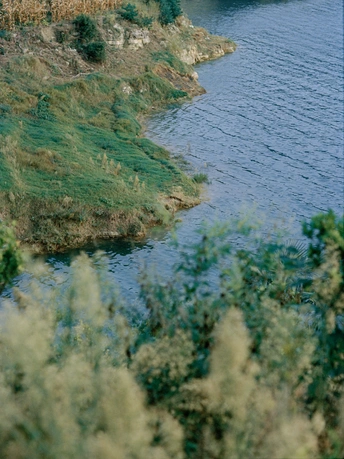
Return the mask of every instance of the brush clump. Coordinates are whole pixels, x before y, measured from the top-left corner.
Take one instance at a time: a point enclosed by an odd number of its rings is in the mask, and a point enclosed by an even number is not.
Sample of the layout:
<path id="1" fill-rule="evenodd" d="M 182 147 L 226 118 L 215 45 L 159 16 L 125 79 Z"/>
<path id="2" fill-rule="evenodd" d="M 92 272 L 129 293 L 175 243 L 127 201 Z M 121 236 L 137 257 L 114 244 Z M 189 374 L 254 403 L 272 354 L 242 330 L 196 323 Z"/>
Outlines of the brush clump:
<path id="1" fill-rule="evenodd" d="M 93 262 L 83 253 L 72 264 L 68 285 L 61 285 L 61 279 L 51 288 L 41 287 L 37 279 L 46 273 L 46 267 L 31 261 L 29 267 L 32 281 L 24 293 L 14 288 L 12 302 L 4 301 L 0 316 L 0 455 L 4 458 L 88 457 L 111 458 L 118 457 L 195 459 L 199 458 L 230 459 L 243 457 L 321 459 L 344 456 L 343 394 L 344 366 L 343 354 L 343 280 L 344 224 L 330 212 L 311 220 L 304 229 L 310 238 L 305 252 L 277 238 L 262 240 L 256 225 L 247 222 L 205 228 L 193 248 L 180 252 L 180 260 L 167 280 L 143 271 L 140 282 L 143 310 L 121 299 L 114 286 L 104 258 L 97 253 Z M 9 278 L 15 274 L 4 259 L 0 259 L 0 272 L 6 272 Z M 237 249 L 232 243 L 240 234 L 244 249 Z M 17 249 L 11 245 L 9 252 L 15 256 Z"/>

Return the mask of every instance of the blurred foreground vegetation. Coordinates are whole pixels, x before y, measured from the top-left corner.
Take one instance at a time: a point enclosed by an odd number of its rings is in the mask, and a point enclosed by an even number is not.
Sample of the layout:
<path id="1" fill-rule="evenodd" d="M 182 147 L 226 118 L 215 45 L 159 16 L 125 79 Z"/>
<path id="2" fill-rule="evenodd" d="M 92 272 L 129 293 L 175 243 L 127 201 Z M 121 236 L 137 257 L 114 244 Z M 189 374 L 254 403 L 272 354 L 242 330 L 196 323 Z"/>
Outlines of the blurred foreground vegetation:
<path id="1" fill-rule="evenodd" d="M 83 254 L 73 262 L 71 285 L 66 293 L 57 288 L 43 292 L 33 280 L 30 293 L 14 290 L 15 303 L 3 304 L 0 321 L 0 458 L 212 458 L 216 459 L 269 458 L 301 459 L 312 458 L 342 458 L 344 454 L 344 315 L 344 222 L 330 212 L 315 217 L 302 228 L 310 243 L 304 246 L 261 237 L 258 230 L 246 222 L 204 229 L 198 244 L 181 253 L 181 260 L 168 280 L 162 279 L 143 273 L 141 279 L 141 297 L 147 312 L 141 314 L 120 298 L 107 278 L 106 263 L 93 263 Z M 14 274 L 22 262 L 16 245 L 5 246 L 13 240 L 6 229 L 0 245 L 0 273 Z M 45 268 L 31 262 L 30 270 L 41 276 Z M 10 268 L 9 259 L 16 260 L 16 269 Z M 234 243 L 240 234 L 240 248 Z"/>

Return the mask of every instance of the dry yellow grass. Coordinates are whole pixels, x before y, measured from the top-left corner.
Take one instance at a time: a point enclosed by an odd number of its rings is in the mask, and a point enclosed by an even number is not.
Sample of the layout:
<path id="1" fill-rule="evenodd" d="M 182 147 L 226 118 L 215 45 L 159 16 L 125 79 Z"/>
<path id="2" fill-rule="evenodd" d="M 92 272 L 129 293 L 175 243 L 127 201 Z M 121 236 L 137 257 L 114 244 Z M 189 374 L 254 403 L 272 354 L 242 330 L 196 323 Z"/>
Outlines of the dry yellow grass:
<path id="1" fill-rule="evenodd" d="M 70 19 L 80 14 L 93 14 L 99 11 L 113 10 L 119 7 L 122 2 L 119 0 L 52 0 L 51 5 L 52 21 L 59 21 L 63 19 Z"/>
<path id="2" fill-rule="evenodd" d="M 16 24 L 39 23 L 47 18 L 49 12 L 54 22 L 75 17 L 80 14 L 93 14 L 99 11 L 113 10 L 119 7 L 123 0 L 34 0 L 3 0 L 0 10 L 0 28 L 8 29 L 12 29 Z"/>
<path id="3" fill-rule="evenodd" d="M 47 16 L 48 8 L 48 3 L 44 0 L 3 0 L 2 5 L 0 12 L 0 27 L 9 29 L 13 28 L 16 23 L 36 23 L 41 21 Z"/>

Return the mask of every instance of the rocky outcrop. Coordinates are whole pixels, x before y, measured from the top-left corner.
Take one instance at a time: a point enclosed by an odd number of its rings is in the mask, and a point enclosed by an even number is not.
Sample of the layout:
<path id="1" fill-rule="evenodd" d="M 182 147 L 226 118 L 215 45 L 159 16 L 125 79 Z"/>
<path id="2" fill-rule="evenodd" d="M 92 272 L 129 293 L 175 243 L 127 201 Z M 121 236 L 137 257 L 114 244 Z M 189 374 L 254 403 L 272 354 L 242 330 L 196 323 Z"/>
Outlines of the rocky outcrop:
<path id="1" fill-rule="evenodd" d="M 111 29 L 107 29 L 107 37 L 106 41 L 108 45 L 116 47 L 117 49 L 121 49 L 124 47 L 125 41 L 125 29 L 120 24 L 116 23 L 112 26 L 112 28 Z"/>
<path id="2" fill-rule="evenodd" d="M 228 53 L 231 53 L 235 51 L 236 47 L 235 43 L 229 40 L 226 40 L 222 37 L 210 36 L 206 30 L 202 28 L 194 27 L 189 19 L 181 15 L 176 22 L 176 26 L 179 30 L 192 29 L 190 30 L 192 37 L 192 42 L 188 44 L 177 52 L 179 58 L 187 64 L 192 65 L 205 61 L 218 58 Z"/>
<path id="3" fill-rule="evenodd" d="M 191 96 L 200 95 L 206 92 L 203 87 L 200 86 L 198 82 L 198 76 L 197 72 L 193 72 L 189 74 L 181 74 L 172 68 L 164 65 L 159 64 L 153 70 L 155 74 L 164 79 L 169 81 L 176 89 L 184 91 Z"/>
<path id="4" fill-rule="evenodd" d="M 145 45 L 149 44 L 151 40 L 150 41 L 149 31 L 146 29 L 133 29 L 127 31 L 127 44 L 130 49 L 134 49 L 135 50 L 141 48 Z"/>
<path id="5" fill-rule="evenodd" d="M 137 50 L 150 43 L 151 40 L 149 32 L 147 29 L 139 28 L 126 28 L 126 29 L 116 22 L 111 28 L 106 30 L 106 40 L 107 44 L 120 50 L 126 47 L 133 50 Z"/>

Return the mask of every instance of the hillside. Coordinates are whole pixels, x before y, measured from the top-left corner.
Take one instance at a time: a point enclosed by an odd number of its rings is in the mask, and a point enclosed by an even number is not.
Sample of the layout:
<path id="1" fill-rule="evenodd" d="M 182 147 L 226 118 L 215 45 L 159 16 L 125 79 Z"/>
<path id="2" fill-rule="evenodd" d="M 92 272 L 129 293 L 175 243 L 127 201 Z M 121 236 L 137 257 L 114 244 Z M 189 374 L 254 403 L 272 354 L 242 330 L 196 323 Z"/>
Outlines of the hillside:
<path id="1" fill-rule="evenodd" d="M 199 179 L 186 176 L 166 151 L 142 136 L 142 117 L 167 104 L 182 101 L 205 91 L 199 84 L 192 65 L 234 51 L 236 45 L 224 38 L 211 36 L 203 29 L 194 27 L 189 20 L 181 16 L 172 24 L 163 26 L 158 22 L 156 3 L 145 5 L 138 2 L 139 18 L 152 18 L 152 23 L 142 25 L 139 20 L 126 20 L 122 10 L 99 13 L 94 19 L 82 15 L 79 19 L 37 26 L 22 26 L 0 32 L 0 220 L 17 220 L 17 237 L 36 251 L 57 251 L 81 245 L 91 239 L 143 235 L 149 226 L 167 222 L 178 208 L 194 206 L 199 201 Z"/>

